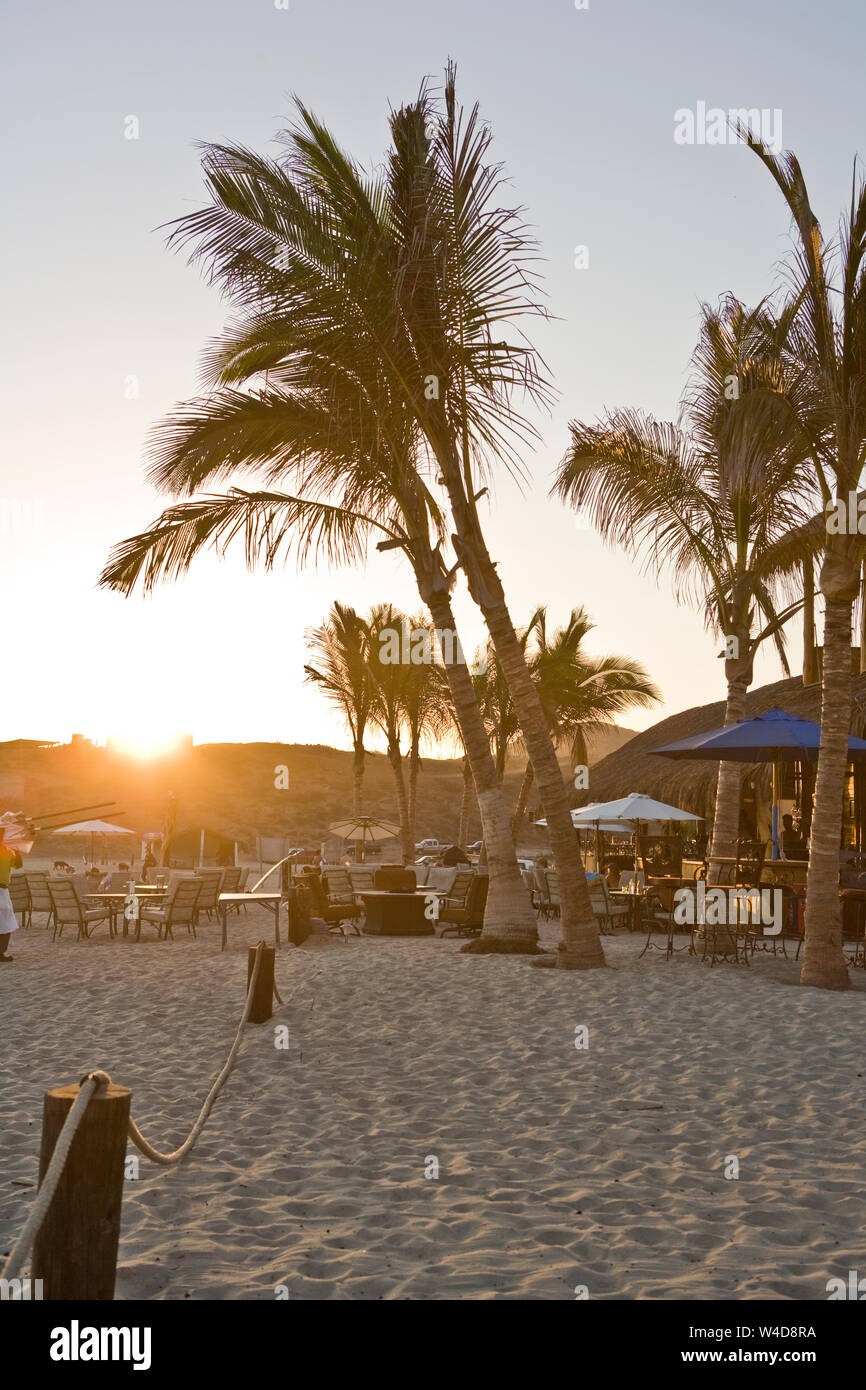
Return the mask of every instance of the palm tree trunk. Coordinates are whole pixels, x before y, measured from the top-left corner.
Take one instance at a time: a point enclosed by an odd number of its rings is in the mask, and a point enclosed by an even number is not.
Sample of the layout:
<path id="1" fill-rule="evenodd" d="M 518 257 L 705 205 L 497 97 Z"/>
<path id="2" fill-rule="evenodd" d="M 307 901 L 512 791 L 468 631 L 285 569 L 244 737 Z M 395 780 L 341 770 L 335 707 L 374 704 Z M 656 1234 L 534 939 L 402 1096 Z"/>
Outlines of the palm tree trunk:
<path id="1" fill-rule="evenodd" d="M 393 740 L 389 740 L 388 751 L 388 758 L 391 765 L 394 777 L 399 820 L 402 855 L 404 865 L 414 861 L 414 844 L 411 839 L 409 829 L 408 802 L 404 773 L 403 761 L 399 747 Z"/>
<path id="2" fill-rule="evenodd" d="M 804 596 L 803 619 L 803 662 L 802 681 L 804 686 L 817 684 L 819 679 L 816 642 L 815 641 L 815 614 L 814 599 L 815 595 L 814 576 L 814 562 L 811 556 L 804 561 L 803 572 L 803 588 Z"/>
<path id="3" fill-rule="evenodd" d="M 806 894 L 805 939 L 801 984 L 841 990 L 851 987 L 842 950 L 841 916 L 839 900 L 839 860 L 851 714 L 851 657 L 852 601 L 826 598 L 824 626 L 821 737 L 811 834 Z"/>
<path id="4" fill-rule="evenodd" d="M 417 739 L 413 739 L 409 754 L 408 791 L 408 821 L 410 842 L 412 847 L 412 856 L 414 860 L 414 849 L 416 834 L 417 796 L 417 787 L 421 761 L 418 746 Z"/>
<path id="5" fill-rule="evenodd" d="M 561 907 L 561 937 L 555 961 L 545 961 L 563 969 L 596 969 L 606 964 L 570 811 L 568 791 L 560 769 L 549 726 L 514 629 L 497 571 L 478 532 L 473 538 L 471 557 L 462 549 L 470 592 L 482 612 L 504 675 L 510 689 L 548 823 L 559 878 Z"/>
<path id="6" fill-rule="evenodd" d="M 862 675 L 866 670 L 866 560 L 863 561 L 861 572 L 860 596 L 859 600 L 860 608 L 859 638 L 860 653 L 859 670 Z"/>
<path id="7" fill-rule="evenodd" d="M 715 809 L 708 880 L 711 885 L 719 882 L 722 867 L 717 860 L 721 857 L 736 857 L 739 823 L 741 782 L 743 765 L 736 762 L 720 762 L 718 772 Z M 748 684 L 744 677 L 729 679 L 724 725 L 728 726 L 736 723 L 744 717 Z"/>
<path id="8" fill-rule="evenodd" d="M 462 761 L 463 781 L 463 786 L 457 844 L 465 850 L 469 837 L 469 824 L 471 815 L 473 790 L 474 786 L 469 758 L 465 756 Z"/>
<path id="9" fill-rule="evenodd" d="M 526 811 L 528 799 L 534 778 L 532 763 L 528 761 L 525 769 L 519 790 L 513 818 L 513 839 L 516 847 L 522 828 L 522 824 Z"/>
<path id="10" fill-rule="evenodd" d="M 489 889 L 481 937 L 463 947 L 469 953 L 537 953 L 537 926 L 529 895 L 521 878 L 514 851 L 508 806 L 501 788 L 468 667 L 459 660 L 444 666 L 475 787 L 489 867 Z M 441 631 L 457 631 L 449 596 L 437 589 L 428 596 L 422 592 L 436 627 Z"/>
<path id="11" fill-rule="evenodd" d="M 363 744 L 355 746 L 353 764 L 353 816 L 360 817 L 363 813 L 363 783 L 365 767 L 365 752 Z"/>

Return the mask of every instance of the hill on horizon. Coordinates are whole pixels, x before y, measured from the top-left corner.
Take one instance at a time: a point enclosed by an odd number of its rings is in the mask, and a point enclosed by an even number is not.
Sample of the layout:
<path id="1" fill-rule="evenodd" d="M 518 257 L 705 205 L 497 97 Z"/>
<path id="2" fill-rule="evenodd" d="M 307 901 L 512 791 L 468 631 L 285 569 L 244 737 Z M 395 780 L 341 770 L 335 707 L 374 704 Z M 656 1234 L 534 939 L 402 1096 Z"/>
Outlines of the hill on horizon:
<path id="1" fill-rule="evenodd" d="M 138 834 L 161 830 L 170 791 L 177 799 L 177 830 L 206 827 L 252 848 L 256 835 L 287 836 L 293 844 L 315 847 L 324 839 L 329 824 L 352 813 L 352 752 L 327 746 L 277 743 L 207 744 L 185 747 L 146 761 L 83 741 L 51 746 L 31 739 L 0 743 L 0 810 L 19 810 L 32 817 L 112 802 L 114 807 L 81 813 L 80 820 L 96 817 L 128 826 Z M 461 759 L 425 757 L 419 782 L 418 840 L 432 835 L 449 842 L 457 835 L 463 782 Z M 397 814 L 392 773 L 385 754 L 372 752 L 367 757 L 364 790 L 364 813 L 396 822 Z M 596 762 L 634 737 L 634 732 L 614 725 L 591 744 L 590 762 Z M 505 793 L 513 804 L 526 760 L 518 755 L 509 760 L 504 780 Z M 274 786 L 279 768 L 288 768 L 289 786 L 283 791 Z M 44 852 L 63 841 L 40 836 L 37 852 Z M 481 834 L 476 815 L 470 828 L 470 842 Z"/>

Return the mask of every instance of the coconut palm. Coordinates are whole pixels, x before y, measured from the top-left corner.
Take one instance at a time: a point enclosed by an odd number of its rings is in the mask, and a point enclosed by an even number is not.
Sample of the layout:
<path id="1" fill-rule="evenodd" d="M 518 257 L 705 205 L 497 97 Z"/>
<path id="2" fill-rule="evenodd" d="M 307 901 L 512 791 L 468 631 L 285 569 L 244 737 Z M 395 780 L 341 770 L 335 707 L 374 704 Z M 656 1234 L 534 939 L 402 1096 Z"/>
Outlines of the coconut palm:
<path id="1" fill-rule="evenodd" d="M 610 726 L 617 717 L 634 708 L 646 708 L 661 699 L 661 694 L 640 664 L 628 658 L 612 655 L 592 657 L 583 652 L 582 644 L 594 625 L 583 607 L 573 609 L 566 623 L 551 634 L 547 633 L 547 607 L 539 607 L 531 618 L 526 631 L 530 646 L 530 667 L 556 746 L 568 748 L 570 763 L 586 766 L 588 762 L 587 739 Z M 533 782 L 533 765 L 528 761 L 521 783 L 514 812 L 514 837 L 517 842 Z"/>
<path id="2" fill-rule="evenodd" d="M 403 309 L 409 289 L 402 250 L 401 196 L 391 173 L 369 178 L 342 152 L 327 130 L 300 105 L 299 125 L 285 135 L 286 156 L 275 161 L 236 146 L 208 146 L 203 159 L 210 203 L 177 222 L 171 243 L 188 246 L 233 305 L 235 318 L 207 353 L 208 392 L 175 410 L 159 427 L 150 446 L 150 479 L 160 491 L 180 498 L 144 531 L 115 547 L 99 582 L 126 593 L 183 575 L 200 551 L 242 541 L 248 566 L 272 568 L 294 550 L 300 564 L 320 556 L 333 563 L 354 563 L 365 557 L 371 540 L 408 558 L 422 599 L 439 631 L 456 632 L 450 597 L 457 573 L 444 557 L 445 514 L 433 491 L 437 474 L 415 397 L 420 363 L 406 330 Z M 489 858 L 488 945 L 508 950 L 534 949 L 535 921 L 520 879 L 510 835 L 510 821 L 466 664 L 452 659 L 444 667 L 473 773 Z M 200 491 L 238 477 L 254 484 L 218 493 Z"/>
<path id="3" fill-rule="evenodd" d="M 838 246 L 826 243 L 798 161 L 790 151 L 776 157 L 746 130 L 739 132 L 759 157 L 779 187 L 791 213 L 796 242 L 787 266 L 794 294 L 795 314 L 786 347 L 794 364 L 806 371 L 822 414 L 822 430 L 816 434 L 795 404 L 794 413 L 811 444 L 825 508 L 839 502 L 847 508 L 849 494 L 858 489 L 866 457 L 866 186 L 855 165 L 850 204 L 841 219 Z M 848 530 L 826 529 L 819 583 L 825 601 L 821 736 L 811 831 L 802 983 L 841 990 L 850 984 L 842 949 L 839 885 L 839 856 L 851 715 L 851 652 L 853 608 L 860 585 L 862 538 Z"/>
<path id="4" fill-rule="evenodd" d="M 410 813 L 401 745 L 401 737 L 406 725 L 406 710 L 407 687 L 411 680 L 412 663 L 391 659 L 389 648 L 395 635 L 399 648 L 403 634 L 409 630 L 409 622 L 405 615 L 392 604 L 374 605 L 367 620 L 370 671 L 374 685 L 374 696 L 371 708 L 371 720 L 385 737 L 387 756 L 394 776 L 403 862 L 410 863 L 414 860 L 414 836 L 410 824 Z"/>
<path id="5" fill-rule="evenodd" d="M 784 370 L 764 331 L 765 309 L 750 314 L 731 296 L 717 312 L 704 305 L 700 339 L 693 358 L 693 373 L 676 426 L 628 409 L 610 411 L 600 424 L 571 423 L 572 442 L 559 470 L 554 490 L 577 508 L 587 508 L 605 540 L 620 544 L 658 573 L 671 566 L 677 599 L 695 602 L 703 609 L 706 626 L 722 640 L 727 688 L 726 725 L 742 719 L 756 651 L 763 641 L 772 639 L 787 675 L 783 625 L 803 604 L 802 594 L 795 595 L 788 580 L 790 532 L 805 522 L 813 509 L 804 498 L 803 475 L 809 460 L 802 441 L 779 397 L 785 386 Z M 711 880 L 718 880 L 719 858 L 735 852 L 739 819 L 740 763 L 720 763 L 711 854 Z M 785 593 L 784 607 L 778 607 L 778 591 Z"/>
<path id="6" fill-rule="evenodd" d="M 410 631 L 416 634 L 427 632 L 428 642 L 419 654 L 426 659 L 411 662 L 405 667 L 401 693 L 402 709 L 408 738 L 407 809 L 410 842 L 414 845 L 416 833 L 418 780 L 421 769 L 421 746 L 426 741 L 438 740 L 446 730 L 449 722 L 446 710 L 450 697 L 443 669 L 436 661 L 435 640 L 428 618 L 423 614 L 417 614 L 409 619 Z"/>
<path id="7" fill-rule="evenodd" d="M 353 814 L 357 817 L 363 814 L 363 782 L 365 766 L 365 735 L 370 720 L 374 691 L 368 660 L 368 630 L 363 620 L 352 607 L 335 602 L 327 618 L 319 627 L 308 629 L 305 635 L 306 644 L 318 664 L 305 666 L 307 681 L 315 683 L 342 717 L 352 737 L 353 749 Z"/>
<path id="8" fill-rule="evenodd" d="M 474 107 L 467 115 L 457 101 L 454 68 L 448 65 L 441 102 L 434 102 L 427 90 L 392 117 L 393 146 L 388 167 L 393 216 L 387 239 L 399 296 L 399 323 L 385 337 L 390 366 L 409 395 L 447 491 L 454 528 L 452 540 L 472 598 L 481 610 L 515 706 L 547 817 L 560 880 L 562 938 L 556 959 L 544 962 L 575 969 L 604 966 L 604 956 L 570 815 L 569 800 L 546 719 L 508 609 L 499 572 L 486 543 L 478 506 L 491 465 L 520 471 L 519 450 L 535 433 L 514 402 L 520 392 L 536 403 L 550 401 L 549 386 L 538 354 L 517 330 L 518 321 L 543 313 L 530 266 L 536 251 L 516 209 L 503 208 L 498 201 L 502 181 L 499 170 L 487 162 L 492 135 Z"/>

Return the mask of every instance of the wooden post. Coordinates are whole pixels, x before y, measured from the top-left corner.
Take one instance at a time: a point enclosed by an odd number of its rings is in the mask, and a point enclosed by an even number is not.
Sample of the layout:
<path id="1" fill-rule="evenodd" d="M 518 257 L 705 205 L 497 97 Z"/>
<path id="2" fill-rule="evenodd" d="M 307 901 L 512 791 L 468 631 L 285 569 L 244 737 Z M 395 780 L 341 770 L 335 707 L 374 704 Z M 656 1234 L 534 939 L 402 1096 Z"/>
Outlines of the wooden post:
<path id="1" fill-rule="evenodd" d="M 261 1023 L 270 1020 L 273 1015 L 275 947 L 262 945 L 260 966 L 249 1017 L 251 1023 Z M 250 947 L 248 954 L 247 990 L 252 976 L 258 947 Z"/>
<path id="2" fill-rule="evenodd" d="M 35 1239 L 32 1262 L 33 1278 L 42 1280 L 45 1300 L 112 1300 L 114 1295 L 131 1093 L 126 1087 L 111 1083 L 96 1090 L 91 1097 L 71 1145 L 55 1195 Z M 45 1092 L 39 1175 L 41 1185 L 62 1126 L 81 1087 L 69 1084 Z"/>

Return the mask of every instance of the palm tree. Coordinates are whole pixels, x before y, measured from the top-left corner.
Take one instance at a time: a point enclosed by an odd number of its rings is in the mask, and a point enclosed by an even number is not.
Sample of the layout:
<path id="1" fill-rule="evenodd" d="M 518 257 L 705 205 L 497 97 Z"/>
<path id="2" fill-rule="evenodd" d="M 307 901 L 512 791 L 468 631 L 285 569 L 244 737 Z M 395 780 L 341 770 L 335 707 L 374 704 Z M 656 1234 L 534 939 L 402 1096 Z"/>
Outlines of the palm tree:
<path id="1" fill-rule="evenodd" d="M 794 365 L 806 371 L 821 412 L 823 429 L 816 433 L 796 405 L 793 410 L 812 448 L 825 508 L 836 502 L 847 507 L 850 492 L 857 492 L 866 458 L 866 186 L 855 165 L 850 206 L 841 219 L 838 247 L 827 244 L 811 205 L 800 163 L 790 151 L 776 157 L 745 129 L 739 133 L 758 155 L 781 191 L 792 217 L 797 242 L 788 265 L 796 310 L 786 344 Z M 862 538 L 852 531 L 832 533 L 826 528 L 819 584 L 825 601 L 821 736 L 812 822 L 806 896 L 805 944 L 801 983 L 844 990 L 850 982 L 843 954 L 839 897 L 839 858 L 851 715 L 851 652 L 853 608 L 860 585 Z"/>
<path id="2" fill-rule="evenodd" d="M 374 698 L 371 710 L 371 718 L 386 740 L 387 756 L 394 776 L 403 860 L 404 864 L 414 861 L 414 837 L 410 828 L 409 806 L 401 745 L 401 736 L 405 723 L 405 693 L 411 667 L 409 663 L 390 660 L 382 639 L 408 630 L 408 621 L 405 615 L 391 604 L 374 605 L 367 620 L 369 658 L 371 675 L 374 683 Z"/>
<path id="3" fill-rule="evenodd" d="M 812 509 L 801 504 L 805 457 L 800 437 L 778 399 L 785 383 L 778 354 L 769 348 L 763 328 L 765 310 L 750 315 L 737 300 L 729 296 L 718 313 L 704 305 L 700 340 L 693 358 L 694 372 L 676 426 L 627 409 L 613 411 L 598 425 L 571 423 L 572 443 L 559 469 L 555 490 L 575 507 L 588 507 L 604 539 L 619 543 L 658 572 L 671 564 L 678 598 L 700 602 L 708 628 L 723 640 L 727 694 L 725 724 L 742 719 L 756 651 L 770 637 L 788 674 L 782 627 L 802 605 L 802 594 L 778 610 L 775 591 L 787 583 L 789 533 L 806 520 Z M 739 823 L 740 763 L 720 763 L 711 853 L 711 881 L 718 881 L 720 857 L 734 853 Z"/>
<path id="4" fill-rule="evenodd" d="M 307 681 L 317 684 L 327 699 L 341 714 L 352 737 L 353 749 L 353 814 L 357 817 L 363 814 L 363 781 L 365 766 L 365 734 L 370 720 L 374 689 L 369 668 L 368 653 L 368 632 L 364 622 L 352 607 L 335 602 L 327 619 L 317 628 L 308 629 L 305 635 L 307 645 L 318 664 L 305 666 Z"/>
<path id="5" fill-rule="evenodd" d="M 355 563 L 378 535 L 378 548 L 398 550 L 410 561 L 422 601 L 439 631 L 457 632 L 450 597 L 457 573 L 441 552 L 447 536 L 444 513 L 433 492 L 436 474 L 414 392 L 420 366 L 405 330 L 403 308 L 408 289 L 400 242 L 404 232 L 392 170 L 369 178 L 342 152 L 328 131 L 300 105 L 298 128 L 286 134 L 287 156 L 268 160 L 240 147 L 208 146 L 203 159 L 210 203 L 178 221 L 170 240 L 193 246 L 193 255 L 232 302 L 237 316 L 207 353 L 208 392 L 175 410 L 158 429 L 150 448 L 150 479 L 160 491 L 180 498 L 142 532 L 115 547 L 99 582 L 125 593 L 183 575 L 200 551 L 211 546 L 221 555 L 233 540 L 242 540 L 247 563 L 271 569 L 294 549 L 299 564 L 322 555 L 332 563 Z M 510 832 L 510 821 L 466 664 L 454 659 L 444 666 L 474 777 L 491 876 L 485 920 L 502 950 L 535 949 L 536 923 L 520 879 Z M 201 489 L 239 475 L 254 481 L 254 490 L 200 493 Z"/>
<path id="6" fill-rule="evenodd" d="M 448 689 L 442 666 L 433 659 L 435 639 L 425 614 L 417 614 L 409 619 L 410 631 L 416 634 L 427 631 L 431 659 L 411 662 L 405 668 L 401 695 L 402 709 L 409 741 L 408 751 L 407 802 L 409 841 L 414 846 L 416 833 L 418 780 L 421 769 L 421 748 L 423 741 L 440 738 L 448 726 L 447 705 Z"/>
<path id="7" fill-rule="evenodd" d="M 560 881 L 562 938 L 556 959 L 543 962 L 576 969 L 603 967 L 605 960 L 570 815 L 569 800 L 546 719 L 510 616 L 498 570 L 488 548 L 478 512 L 483 480 L 493 461 L 521 472 L 516 449 L 536 434 L 513 403 L 518 392 L 537 403 L 548 403 L 550 391 L 540 358 L 515 328 L 518 320 L 542 313 L 530 265 L 536 251 L 516 209 L 501 208 L 497 200 L 502 181 L 498 169 L 486 162 L 492 136 L 474 108 L 467 116 L 457 102 L 454 66 L 448 65 L 442 103 L 434 103 L 424 87 L 417 101 L 393 115 L 389 180 L 394 216 L 388 248 L 397 276 L 400 321 L 387 334 L 388 362 L 411 400 L 447 491 L 454 528 L 452 540 L 472 598 L 482 613 L 516 709 L 547 816 Z"/>
<path id="8" fill-rule="evenodd" d="M 592 658 L 582 651 L 582 644 L 594 625 L 583 607 L 573 609 L 564 626 L 548 635 L 546 607 L 538 607 L 528 624 L 527 633 L 531 643 L 530 668 L 556 744 L 568 747 L 571 764 L 587 765 L 587 737 L 610 726 L 614 719 L 633 708 L 646 708 L 661 699 L 661 694 L 640 664 L 624 657 L 611 655 Z M 517 843 L 533 781 L 533 765 L 528 761 L 518 794 L 514 815 L 514 838 Z"/>

